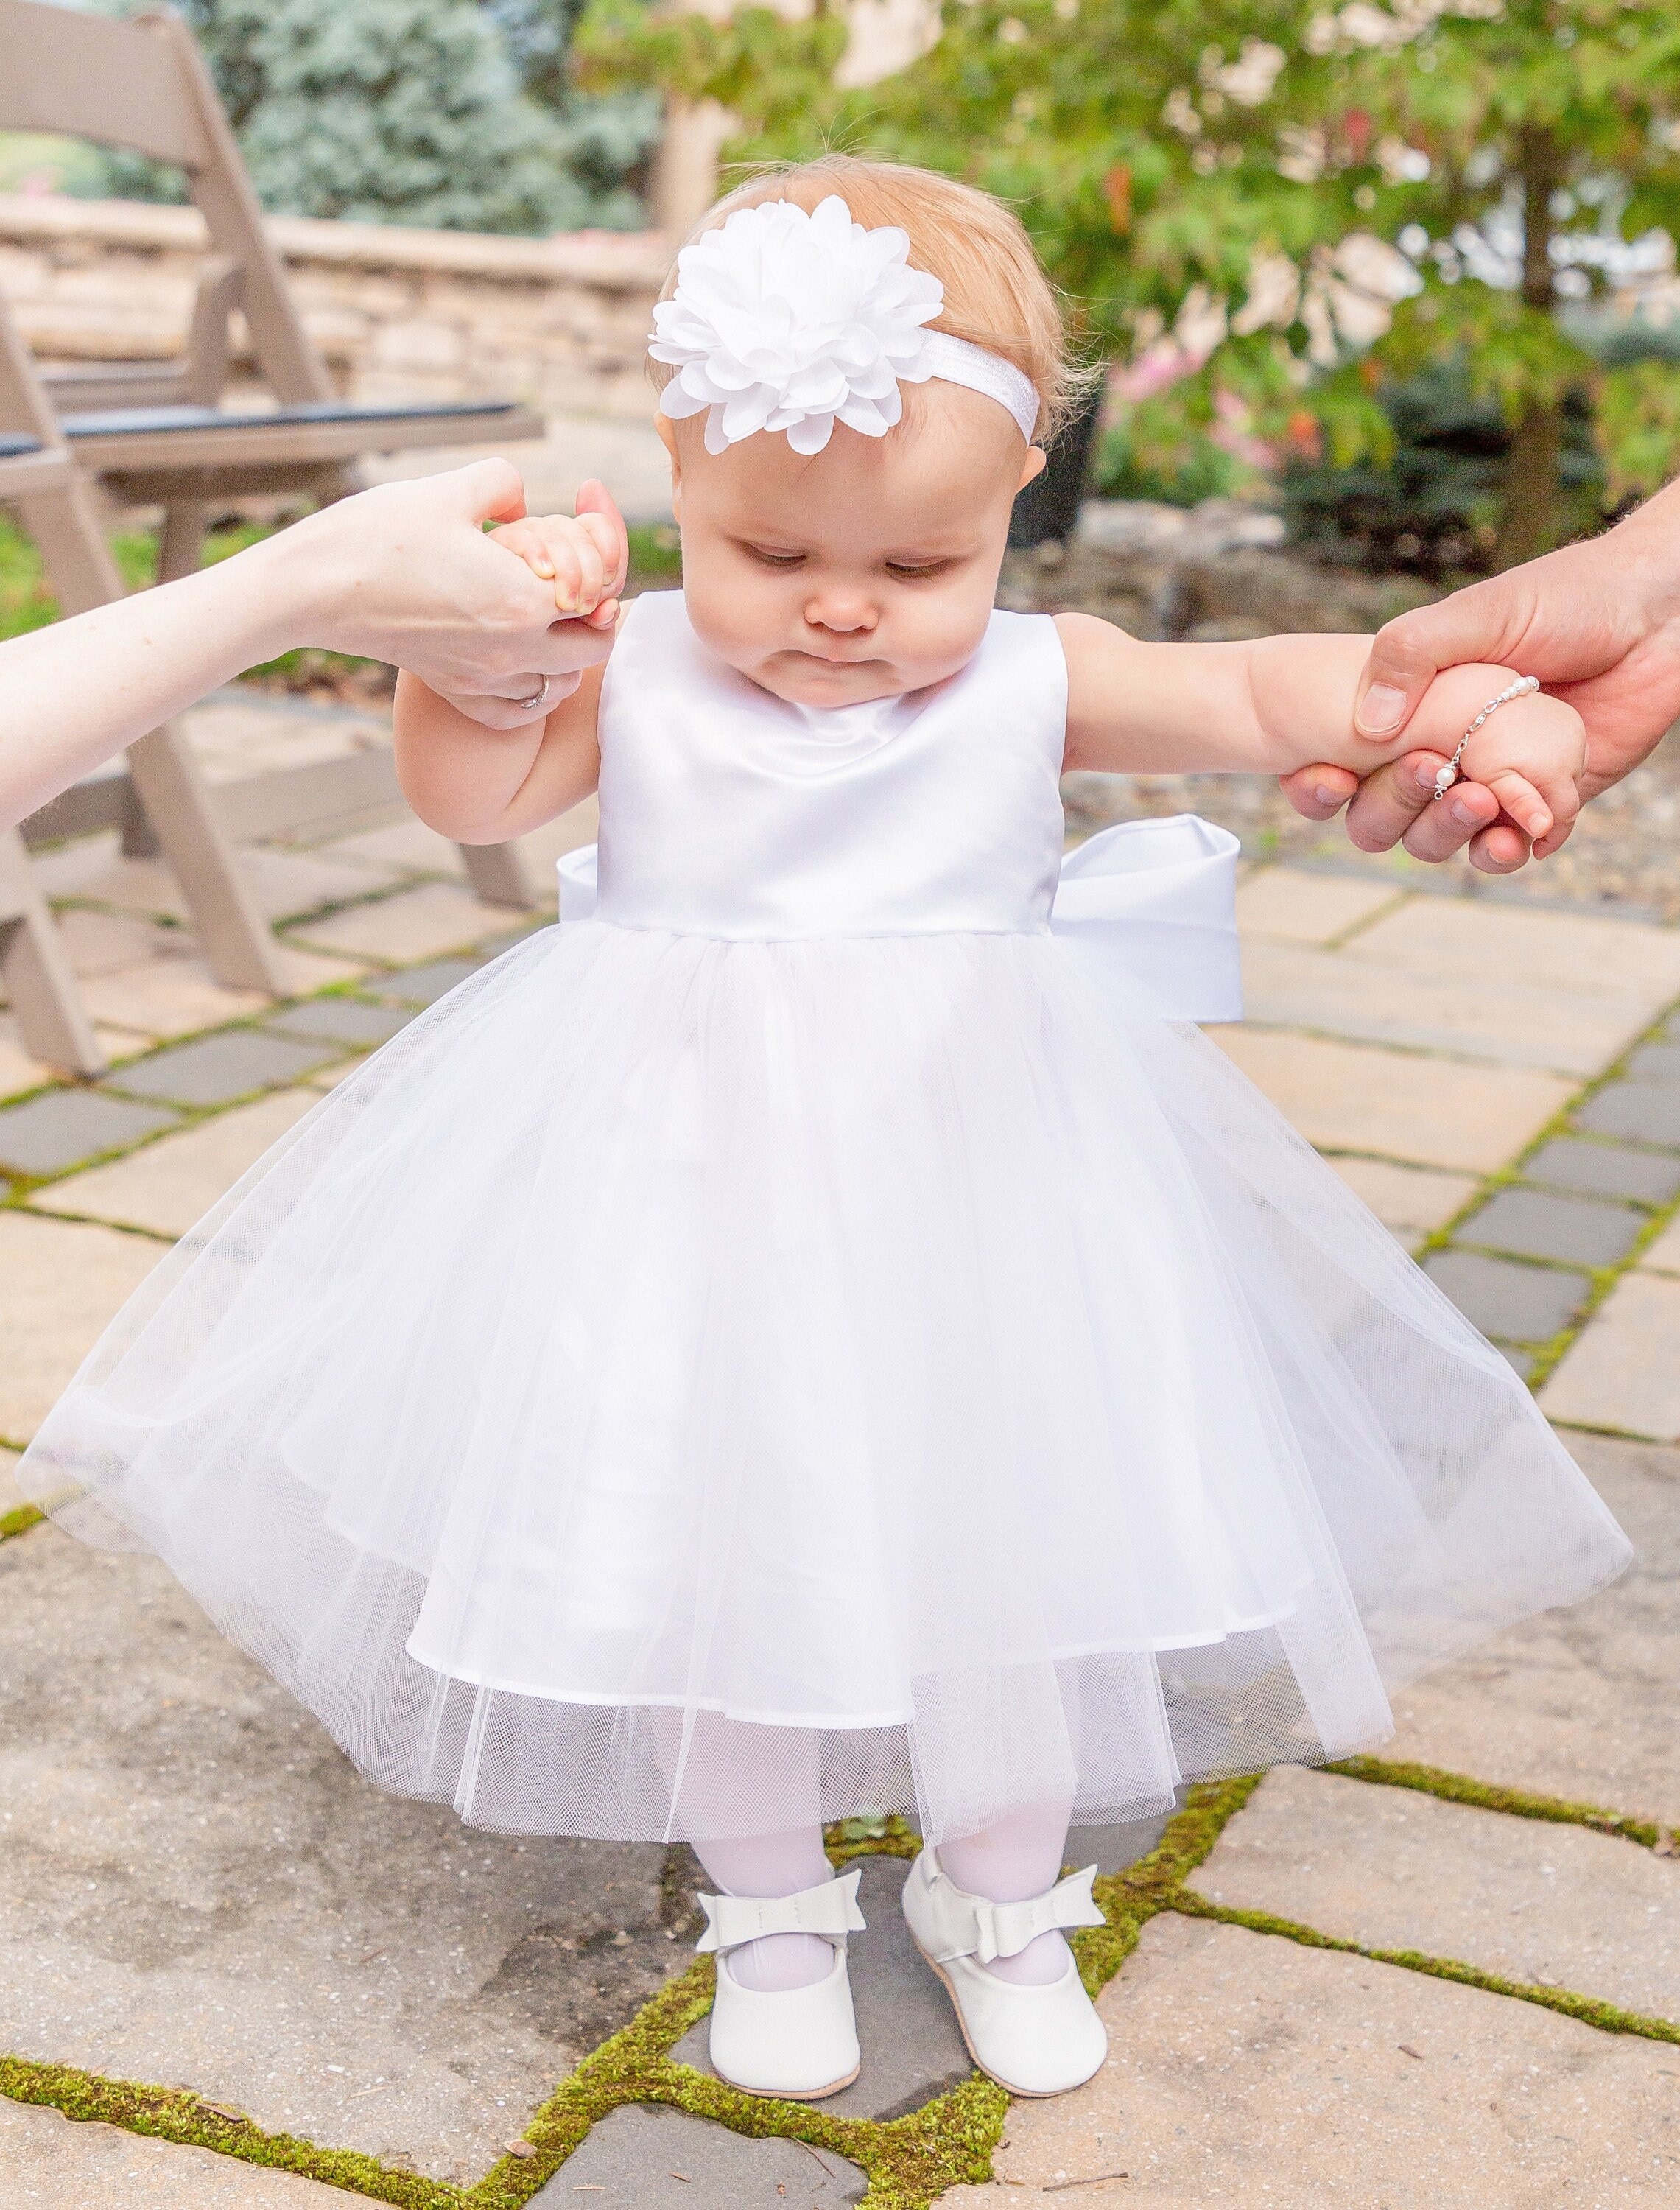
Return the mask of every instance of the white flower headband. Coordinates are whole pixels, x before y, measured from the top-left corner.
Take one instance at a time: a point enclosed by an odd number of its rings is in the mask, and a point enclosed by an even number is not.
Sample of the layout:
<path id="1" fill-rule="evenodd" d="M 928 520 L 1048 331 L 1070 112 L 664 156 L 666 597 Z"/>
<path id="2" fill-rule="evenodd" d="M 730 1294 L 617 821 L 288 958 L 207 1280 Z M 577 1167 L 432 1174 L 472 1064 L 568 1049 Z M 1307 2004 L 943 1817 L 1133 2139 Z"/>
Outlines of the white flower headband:
<path id="1" fill-rule="evenodd" d="M 678 253 L 676 293 L 656 306 L 650 354 L 679 370 L 661 394 L 660 412 L 678 420 L 709 409 L 704 442 L 714 455 L 758 431 L 786 431 L 791 448 L 809 456 L 827 447 L 836 420 L 866 436 L 882 437 L 902 417 L 900 383 L 936 377 L 980 392 L 1003 405 L 1030 444 L 1040 408 L 1033 382 L 1013 364 L 964 340 L 921 327 L 942 311 L 944 287 L 938 278 L 907 266 L 907 233 L 894 226 L 864 230 L 840 196 L 829 196 L 812 213 L 783 200 L 740 209 Z"/>

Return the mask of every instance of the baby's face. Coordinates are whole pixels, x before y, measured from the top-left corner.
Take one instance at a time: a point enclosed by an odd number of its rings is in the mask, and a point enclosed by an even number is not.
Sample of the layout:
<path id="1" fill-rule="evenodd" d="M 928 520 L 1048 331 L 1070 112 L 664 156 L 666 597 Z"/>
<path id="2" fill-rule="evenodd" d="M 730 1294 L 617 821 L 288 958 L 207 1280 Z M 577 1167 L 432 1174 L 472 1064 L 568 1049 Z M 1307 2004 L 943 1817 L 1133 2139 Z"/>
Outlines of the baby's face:
<path id="1" fill-rule="evenodd" d="M 689 615 L 697 634 L 716 655 L 778 697 L 813 708 L 850 705 L 917 690 L 954 674 L 978 650 L 991 613 L 1015 492 L 1044 464 L 997 403 L 964 389 L 934 381 L 906 394 L 906 422 L 878 440 L 838 426 L 822 453 L 802 457 L 781 434 L 756 433 L 714 456 L 704 451 L 702 420 L 659 425 L 672 455 Z"/>

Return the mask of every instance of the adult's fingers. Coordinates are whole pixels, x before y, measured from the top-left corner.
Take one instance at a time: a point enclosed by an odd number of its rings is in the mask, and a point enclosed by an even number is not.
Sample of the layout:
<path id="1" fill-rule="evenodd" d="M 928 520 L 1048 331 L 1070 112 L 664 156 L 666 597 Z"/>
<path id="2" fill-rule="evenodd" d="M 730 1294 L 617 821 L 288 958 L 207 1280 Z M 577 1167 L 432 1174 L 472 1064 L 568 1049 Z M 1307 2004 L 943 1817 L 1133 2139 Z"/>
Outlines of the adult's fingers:
<path id="1" fill-rule="evenodd" d="M 1526 863 L 1531 853 L 1529 841 L 1524 833 L 1509 821 L 1502 819 L 1478 834 L 1470 843 L 1468 855 L 1472 865 L 1479 871 L 1494 875 L 1506 875 L 1515 872 Z"/>
<path id="2" fill-rule="evenodd" d="M 1501 810 L 1497 798 L 1484 787 L 1472 782 L 1460 782 L 1437 803 L 1430 794 L 1400 841 L 1412 856 L 1433 865 L 1454 856 L 1499 820 Z"/>
<path id="3" fill-rule="evenodd" d="M 1327 764 L 1308 766 L 1280 779 L 1282 791 L 1293 808 L 1309 820 L 1325 821 L 1334 817 L 1358 789 L 1358 778 L 1352 770 Z"/>
<path id="4" fill-rule="evenodd" d="M 1350 803 L 1346 825 L 1349 837 L 1358 848 L 1370 852 L 1386 851 L 1402 840 L 1418 817 L 1432 802 L 1435 774 L 1442 763 L 1441 755 L 1426 751 L 1406 754 L 1365 777 Z"/>
<path id="5" fill-rule="evenodd" d="M 545 676 L 554 678 L 576 673 L 608 658 L 615 638 L 611 628 L 599 629 L 575 616 L 554 619 L 550 599 L 548 626 L 519 637 L 517 672 L 507 676 L 487 665 L 481 675 L 475 675 L 468 686 L 458 679 L 442 686 L 452 696 L 462 695 L 469 687 L 473 694 L 515 698 L 529 695 Z M 506 666 L 508 653 L 503 654 L 500 665 Z"/>
<path id="6" fill-rule="evenodd" d="M 1530 603 L 1528 589 L 1504 575 L 1484 580 L 1436 603 L 1410 610 L 1389 621 L 1376 635 L 1359 683 L 1355 713 L 1355 728 L 1370 738 L 1391 738 L 1404 728 L 1434 677 L 1440 670 L 1466 662 L 1502 663 L 1514 636 L 1525 626 Z"/>
<path id="7" fill-rule="evenodd" d="M 549 679 L 548 695 L 539 707 L 532 710 L 496 691 L 473 694 L 443 693 L 461 715 L 484 727 L 500 732 L 527 727 L 539 719 L 544 719 L 576 688 L 581 678 L 575 675 Z M 543 678 L 534 675 L 526 678 L 521 697 L 529 698 L 542 685 Z"/>
<path id="8" fill-rule="evenodd" d="M 1498 799 L 1484 785 L 1461 780 L 1439 802 L 1433 798 L 1435 772 L 1442 763 L 1440 754 L 1421 752 L 1406 756 L 1367 778 L 1348 813 L 1348 834 L 1359 848 L 1375 852 L 1388 849 L 1398 841 L 1412 857 L 1430 864 L 1443 862 L 1466 848 L 1472 865 L 1490 874 L 1510 874 L 1522 866 L 1530 856 L 1529 838 L 1502 814 Z"/>
<path id="9" fill-rule="evenodd" d="M 475 522 L 507 522 L 522 518 L 527 511 L 523 481 L 517 468 L 503 458 L 489 458 L 450 472 L 459 483 L 463 516 Z"/>

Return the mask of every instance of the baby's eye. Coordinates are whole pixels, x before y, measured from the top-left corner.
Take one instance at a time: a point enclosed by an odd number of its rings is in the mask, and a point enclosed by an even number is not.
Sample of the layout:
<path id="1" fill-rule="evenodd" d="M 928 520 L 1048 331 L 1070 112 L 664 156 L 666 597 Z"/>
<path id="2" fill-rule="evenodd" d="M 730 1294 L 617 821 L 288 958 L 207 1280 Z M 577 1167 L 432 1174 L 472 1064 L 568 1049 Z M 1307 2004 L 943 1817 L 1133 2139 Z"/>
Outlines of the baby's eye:
<path id="1" fill-rule="evenodd" d="M 911 581 L 929 579 L 948 571 L 954 563 L 948 559 L 941 559 L 923 562 L 889 561 L 885 564 L 888 573 L 895 579 Z"/>
<path id="2" fill-rule="evenodd" d="M 806 557 L 803 552 L 785 551 L 748 542 L 743 545 L 743 549 L 754 559 L 766 567 L 779 571 L 792 570 L 803 565 Z"/>

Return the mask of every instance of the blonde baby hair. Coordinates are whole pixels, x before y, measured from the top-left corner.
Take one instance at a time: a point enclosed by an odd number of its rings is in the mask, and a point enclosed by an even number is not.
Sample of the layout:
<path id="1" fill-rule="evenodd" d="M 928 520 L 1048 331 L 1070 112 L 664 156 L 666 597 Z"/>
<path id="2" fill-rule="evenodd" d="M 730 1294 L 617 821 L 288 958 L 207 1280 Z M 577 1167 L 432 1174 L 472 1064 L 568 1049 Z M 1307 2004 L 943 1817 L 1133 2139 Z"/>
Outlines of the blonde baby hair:
<path id="1" fill-rule="evenodd" d="M 870 230 L 891 224 L 908 234 L 910 265 L 939 278 L 944 287 L 943 310 L 928 327 L 972 342 L 1010 361 L 1030 378 L 1040 399 L 1034 442 L 1047 445 L 1064 423 L 1088 380 L 1070 357 L 1060 302 L 1018 217 L 997 198 L 955 179 L 918 167 L 834 153 L 756 174 L 719 200 L 695 225 L 685 244 L 720 226 L 737 210 L 783 199 L 811 213 L 830 194 L 844 198 L 854 220 Z M 677 373 L 672 365 L 649 360 L 650 373 L 659 389 Z M 675 263 L 659 297 L 668 299 L 677 287 Z"/>

